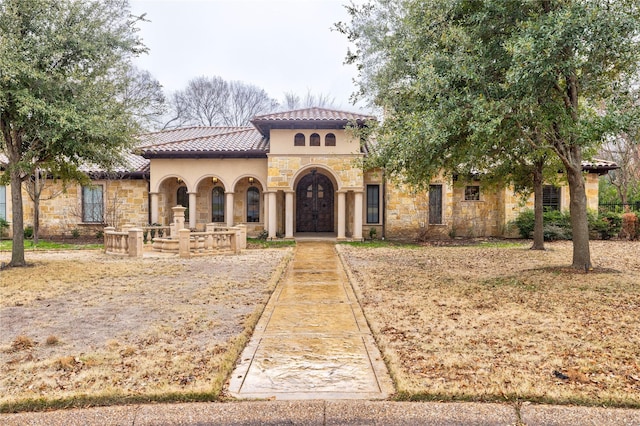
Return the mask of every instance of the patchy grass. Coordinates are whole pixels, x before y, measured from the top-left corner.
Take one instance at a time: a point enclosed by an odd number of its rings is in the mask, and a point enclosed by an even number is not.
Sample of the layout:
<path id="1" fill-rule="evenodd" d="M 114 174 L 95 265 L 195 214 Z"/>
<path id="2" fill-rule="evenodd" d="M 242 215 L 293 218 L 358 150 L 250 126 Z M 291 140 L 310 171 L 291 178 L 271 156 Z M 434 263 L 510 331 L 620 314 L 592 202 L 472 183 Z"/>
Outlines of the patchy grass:
<path id="1" fill-rule="evenodd" d="M 44 251 L 30 254 L 31 267 L 4 269 L 0 283 L 0 386 L 0 412 L 151 402 L 215 401 L 224 398 L 222 390 L 238 356 L 245 345 L 291 253 L 291 249 L 248 250 L 237 256 L 226 255 L 183 259 L 172 257 L 133 259 L 108 256 L 96 251 Z"/>
<path id="2" fill-rule="evenodd" d="M 416 244 L 412 243 L 399 242 L 395 241 L 374 239 L 376 240 L 350 241 L 340 242 L 341 245 L 345 245 L 354 247 L 365 248 L 401 248 L 410 249 L 419 248 L 420 246 Z"/>
<path id="3" fill-rule="evenodd" d="M 41 250 L 84 250 L 91 249 L 89 250 L 101 249 L 103 248 L 103 244 L 72 243 L 65 243 L 42 240 L 40 240 L 38 244 L 34 244 L 32 240 L 24 240 L 25 250 L 30 250 L 34 251 Z M 12 240 L 0 240 L 0 251 L 12 251 Z"/>
<path id="4" fill-rule="evenodd" d="M 398 399 L 417 400 L 531 401 L 549 403 L 640 407 L 640 257 L 640 242 L 594 241 L 591 246 L 595 270 L 588 273 L 565 267 L 571 260 L 571 242 L 546 243 L 547 251 L 531 251 L 527 245 L 499 246 L 481 244 L 464 247 L 426 247 L 420 250 L 383 247 L 367 250 L 347 245 L 338 246 L 354 275 L 361 303 L 397 386 Z"/>

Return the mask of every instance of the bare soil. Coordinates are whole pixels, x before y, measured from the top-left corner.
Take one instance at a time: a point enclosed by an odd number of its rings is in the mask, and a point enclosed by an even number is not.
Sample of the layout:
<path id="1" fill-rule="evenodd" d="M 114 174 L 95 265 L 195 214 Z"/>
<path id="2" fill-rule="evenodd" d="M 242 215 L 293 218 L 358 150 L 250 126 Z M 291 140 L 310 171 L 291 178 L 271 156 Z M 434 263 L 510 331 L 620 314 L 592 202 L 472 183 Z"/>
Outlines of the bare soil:
<path id="1" fill-rule="evenodd" d="M 37 398 L 52 400 L 79 397 L 111 398 L 121 396 L 200 392 L 218 394 L 235 359 L 233 353 L 240 337 L 257 317 L 273 289 L 272 276 L 291 249 L 245 250 L 238 256 L 223 255 L 184 259 L 163 257 L 136 259 L 108 256 L 99 251 L 28 252 L 27 259 L 32 265 L 24 268 L 11 268 L 0 271 L 0 405 Z M 10 253 L 2 252 L 0 260 L 9 261 Z"/>
<path id="2" fill-rule="evenodd" d="M 355 276 L 361 303 L 394 378 L 401 398 L 422 399 L 528 400 L 544 402 L 640 406 L 640 243 L 623 241 L 593 241 L 591 246 L 594 271 L 577 272 L 566 266 L 571 262 L 572 250 L 570 242 L 547 243 L 547 251 L 530 251 L 530 242 L 500 247 L 494 245 L 405 247 L 365 248 L 338 246 Z"/>

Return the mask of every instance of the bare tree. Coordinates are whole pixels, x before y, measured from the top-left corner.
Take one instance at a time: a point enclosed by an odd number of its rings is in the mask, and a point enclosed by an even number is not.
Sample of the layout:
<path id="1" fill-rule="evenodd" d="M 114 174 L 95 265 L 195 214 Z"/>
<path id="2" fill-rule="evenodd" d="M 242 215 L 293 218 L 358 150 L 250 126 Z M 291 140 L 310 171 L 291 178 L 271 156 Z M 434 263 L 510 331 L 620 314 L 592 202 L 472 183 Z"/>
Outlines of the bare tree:
<path id="1" fill-rule="evenodd" d="M 637 131 L 633 133 L 623 133 L 603 144 L 600 150 L 600 156 L 607 160 L 616 162 L 620 169 L 609 171 L 608 176 L 609 181 L 616 189 L 621 203 L 627 204 L 629 199 L 630 194 L 640 186 L 640 132 Z"/>
<path id="2" fill-rule="evenodd" d="M 166 112 L 166 102 L 162 87 L 158 80 L 154 78 L 150 72 L 132 66 L 127 69 L 121 94 L 125 107 L 130 110 L 132 115 L 143 130 L 149 131 L 158 129 L 162 127 L 163 117 Z"/>
<path id="3" fill-rule="evenodd" d="M 34 204 L 33 219 L 33 243 L 38 245 L 39 239 L 39 210 L 41 201 L 54 199 L 65 191 L 64 184 L 61 188 L 52 190 L 50 194 L 46 197 L 42 197 L 43 190 L 48 186 L 48 182 L 53 182 L 53 179 L 47 180 L 48 172 L 37 167 L 34 172 L 25 183 L 25 189 Z"/>
<path id="4" fill-rule="evenodd" d="M 272 111 L 277 107 L 277 101 L 269 97 L 265 91 L 256 86 L 238 81 L 227 82 L 220 77 L 206 77 L 202 76 L 189 81 L 186 88 L 173 94 L 170 102 L 172 117 L 163 127 L 168 128 L 188 125 L 205 126 L 239 126 L 246 125 L 253 116 Z"/>
<path id="5" fill-rule="evenodd" d="M 229 96 L 225 111 L 223 111 L 223 123 L 228 126 L 239 126 L 246 125 L 254 116 L 274 110 L 278 104 L 276 100 L 269 97 L 267 93 L 262 89 L 250 84 L 246 84 L 238 81 L 234 81 L 229 84 Z"/>
<path id="6" fill-rule="evenodd" d="M 291 110 L 303 108 L 319 107 L 322 108 L 330 108 L 335 107 L 336 102 L 335 97 L 325 93 L 314 94 L 311 90 L 307 90 L 306 96 L 302 97 L 294 92 L 285 92 L 281 108 L 283 110 Z"/>

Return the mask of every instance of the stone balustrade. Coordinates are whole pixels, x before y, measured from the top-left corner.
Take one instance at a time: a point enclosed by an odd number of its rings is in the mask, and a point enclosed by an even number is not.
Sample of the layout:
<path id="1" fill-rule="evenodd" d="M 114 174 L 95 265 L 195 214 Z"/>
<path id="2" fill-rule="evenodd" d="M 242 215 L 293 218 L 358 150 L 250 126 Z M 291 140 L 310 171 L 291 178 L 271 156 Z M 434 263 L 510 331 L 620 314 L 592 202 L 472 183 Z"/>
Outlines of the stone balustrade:
<path id="1" fill-rule="evenodd" d="M 110 254 L 127 255 L 131 257 L 141 257 L 143 253 L 143 229 L 130 227 L 117 232 L 114 227 L 106 227 L 104 230 L 104 252 Z"/>
<path id="2" fill-rule="evenodd" d="M 222 252 L 238 253 L 246 247 L 246 225 L 239 225 L 235 227 L 226 227 L 213 223 L 206 224 L 204 232 L 194 232 L 184 227 L 184 207 L 178 206 L 171 208 L 174 212 L 174 222 L 169 226 L 145 226 L 137 228 L 132 225 L 125 225 L 121 231 L 117 231 L 114 227 L 106 227 L 104 231 L 104 247 L 105 253 L 127 255 L 131 257 L 142 257 L 145 247 L 152 247 L 152 251 L 175 254 L 185 258 L 200 255 L 214 254 Z"/>

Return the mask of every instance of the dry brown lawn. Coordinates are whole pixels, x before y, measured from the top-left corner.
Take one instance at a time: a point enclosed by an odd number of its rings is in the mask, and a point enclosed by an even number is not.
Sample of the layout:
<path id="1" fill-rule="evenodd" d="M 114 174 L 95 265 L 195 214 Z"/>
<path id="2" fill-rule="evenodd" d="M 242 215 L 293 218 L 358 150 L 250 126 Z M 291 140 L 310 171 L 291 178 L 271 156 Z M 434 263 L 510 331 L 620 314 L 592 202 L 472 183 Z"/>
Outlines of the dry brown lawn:
<path id="1" fill-rule="evenodd" d="M 363 249 L 344 245 L 338 247 L 355 276 L 361 303 L 398 387 L 399 398 L 420 399 L 527 400 L 542 402 L 640 406 L 640 242 L 596 241 L 592 243 L 592 259 L 597 269 L 588 273 L 576 273 L 565 266 L 571 262 L 571 242 L 549 243 L 545 252 L 528 250 L 529 243 L 507 247 L 477 246 L 428 246 L 414 249 L 393 247 Z"/>
<path id="2" fill-rule="evenodd" d="M 0 411 L 152 400 L 217 399 L 225 380 L 275 285 L 275 281 L 292 249 L 245 250 L 240 256 L 215 256 L 190 259 L 164 258 L 131 259 L 108 256 L 98 251 L 29 252 L 26 259 L 32 263 L 31 267 L 0 270 Z M 9 261 L 10 253 L 0 253 L 0 260 Z"/>

